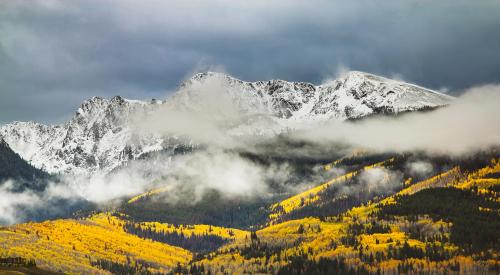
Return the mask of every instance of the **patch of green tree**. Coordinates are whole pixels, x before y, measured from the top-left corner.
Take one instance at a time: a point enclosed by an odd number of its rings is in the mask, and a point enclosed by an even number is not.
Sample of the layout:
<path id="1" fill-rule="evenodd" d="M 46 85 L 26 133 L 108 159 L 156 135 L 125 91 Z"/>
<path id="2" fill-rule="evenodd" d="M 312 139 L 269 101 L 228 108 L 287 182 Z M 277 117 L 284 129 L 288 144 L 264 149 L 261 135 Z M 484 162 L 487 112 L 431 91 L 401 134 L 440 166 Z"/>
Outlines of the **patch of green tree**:
<path id="1" fill-rule="evenodd" d="M 184 248 L 190 251 L 198 253 L 205 253 L 216 250 L 220 247 L 228 242 L 229 240 L 219 236 L 206 234 L 202 235 L 187 234 L 175 232 L 156 231 L 150 227 L 144 228 L 135 225 L 131 223 L 125 223 L 124 230 L 129 233 L 133 234 L 145 239 L 149 239 L 175 246 Z"/>
<path id="2" fill-rule="evenodd" d="M 27 274 L 48 275 L 59 275 L 64 273 L 53 272 L 41 269 L 37 267 L 35 260 L 31 259 L 28 259 L 20 257 L 4 257 L 0 259 L 0 274 L 6 273 L 7 274 L 12 274 L 8 272 L 16 273 L 23 274 Z"/>
<path id="3" fill-rule="evenodd" d="M 256 233 L 252 231 L 250 239 L 250 244 L 245 246 L 240 249 L 240 255 L 247 259 L 265 257 L 268 262 L 270 257 L 275 254 L 280 254 L 283 248 L 278 246 L 271 246 L 264 242 L 261 242 Z"/>
<path id="4" fill-rule="evenodd" d="M 318 193 L 318 199 L 312 203 L 297 209 L 291 212 L 282 214 L 277 221 L 280 222 L 308 217 L 318 217 L 322 218 L 326 217 L 335 216 L 344 213 L 351 208 L 360 206 L 365 203 L 376 201 L 384 198 L 393 194 L 398 190 L 402 189 L 403 185 L 397 182 L 391 183 L 389 187 L 374 189 L 365 183 L 360 178 L 360 173 L 352 178 L 340 183 L 334 184 L 323 190 Z"/>
<path id="5" fill-rule="evenodd" d="M 137 202 L 129 204 L 125 204 L 121 207 L 120 212 L 127 214 L 136 222 L 152 221 L 165 222 L 173 224 L 211 224 L 217 226 L 246 229 L 265 223 L 268 215 L 267 208 L 270 203 L 268 200 L 257 198 L 238 198 L 228 199 L 224 197 L 218 192 L 214 190 L 212 191 L 207 191 L 201 199 L 197 202 L 193 203 L 191 198 L 181 199 L 175 203 L 170 203 L 168 199 L 158 198 L 147 198 Z"/>
<path id="6" fill-rule="evenodd" d="M 296 275 L 305 274 L 309 275 L 332 274 L 340 274 L 338 275 L 347 274 L 351 275 L 366 274 L 370 274 L 367 270 L 362 267 L 357 268 L 348 266 L 343 258 L 335 259 L 321 258 L 317 261 L 308 259 L 307 255 L 299 255 L 301 256 L 291 257 L 289 264 L 286 265 L 280 268 L 277 273 L 279 275 Z"/>
<path id="7" fill-rule="evenodd" d="M 452 223 L 450 241 L 462 248 L 466 254 L 476 253 L 490 249 L 500 250 L 500 211 L 500 203 L 489 196 L 479 193 L 475 190 L 464 190 L 451 187 L 443 188 L 426 189 L 412 195 L 398 196 L 395 204 L 383 206 L 377 216 L 382 219 L 390 219 L 395 216 L 408 216 L 412 219 L 417 220 L 419 215 L 428 215 L 434 219 L 439 220 L 444 220 Z M 491 210 L 489 211 L 481 211 L 480 208 Z"/>
<path id="8" fill-rule="evenodd" d="M 0 138 L 0 184 L 4 181 L 10 179 L 14 180 L 17 185 L 13 187 L 15 191 L 21 191 L 27 188 L 34 190 L 43 190 L 46 184 L 46 180 L 50 178 L 49 174 L 41 170 L 36 168 L 22 158 L 11 149 L 7 143 Z"/>

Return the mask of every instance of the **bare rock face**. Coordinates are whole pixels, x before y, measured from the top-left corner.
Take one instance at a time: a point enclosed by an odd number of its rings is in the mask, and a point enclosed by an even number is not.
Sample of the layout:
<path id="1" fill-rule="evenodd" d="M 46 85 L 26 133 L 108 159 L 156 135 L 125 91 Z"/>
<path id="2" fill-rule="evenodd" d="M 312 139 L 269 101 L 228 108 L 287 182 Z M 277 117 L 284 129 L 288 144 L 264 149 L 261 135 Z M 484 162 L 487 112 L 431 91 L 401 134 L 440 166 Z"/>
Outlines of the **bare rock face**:
<path id="1" fill-rule="evenodd" d="M 278 80 L 246 82 L 221 73 L 208 72 L 195 75 L 181 85 L 178 91 L 167 102 L 155 100 L 149 102 L 124 99 L 118 96 L 110 99 L 95 97 L 84 102 L 70 121 L 61 125 L 47 125 L 31 122 L 14 122 L 0 127 L 0 135 L 16 153 L 36 167 L 51 173 L 91 173 L 97 171 L 110 171 L 132 159 L 136 159 L 152 151 L 172 149 L 182 145 L 167 137 L 140 133 L 131 129 L 131 121 L 135 114 L 146 114 L 165 104 L 169 104 L 181 109 L 203 111 L 207 100 L 229 107 L 236 112 L 246 114 L 257 114 L 276 121 L 278 125 L 305 125 L 309 123 L 336 120 L 356 119 L 375 114 L 390 114 L 434 108 L 447 105 L 454 98 L 449 96 L 414 85 L 360 72 L 350 72 L 344 77 L 319 86 L 308 83 Z M 249 130 L 258 134 L 266 128 L 261 126 Z"/>

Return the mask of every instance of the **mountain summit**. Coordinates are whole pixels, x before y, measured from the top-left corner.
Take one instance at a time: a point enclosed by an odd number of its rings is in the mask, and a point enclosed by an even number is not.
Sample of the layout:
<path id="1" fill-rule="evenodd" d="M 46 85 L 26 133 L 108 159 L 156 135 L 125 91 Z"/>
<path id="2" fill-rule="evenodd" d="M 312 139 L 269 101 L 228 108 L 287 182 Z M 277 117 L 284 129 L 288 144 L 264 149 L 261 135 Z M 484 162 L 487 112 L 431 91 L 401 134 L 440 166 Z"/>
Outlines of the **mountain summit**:
<path id="1" fill-rule="evenodd" d="M 377 76 L 371 74 L 353 71 L 338 79 L 322 85 L 314 85 L 310 83 L 277 80 L 246 82 L 221 73 L 209 72 L 197 74 L 182 84 L 177 92 L 165 102 L 154 100 L 149 102 L 134 100 L 128 100 L 118 96 L 108 99 L 94 97 L 84 102 L 71 120 L 61 125 L 47 125 L 31 122 L 14 122 L 0 127 L 0 134 L 14 151 L 34 166 L 52 173 L 66 172 L 77 173 L 87 173 L 101 170 L 110 171 L 132 159 L 137 159 L 149 152 L 168 149 L 175 149 L 178 144 L 165 137 L 139 133 L 132 130 L 131 122 L 135 114 L 146 114 L 155 110 L 165 104 L 187 110 L 195 110 L 203 112 L 208 102 L 212 101 L 211 106 L 218 109 L 229 107 L 233 112 L 263 114 L 279 121 L 291 122 L 295 125 L 306 125 L 311 122 L 356 119 L 375 114 L 395 114 L 403 112 L 431 109 L 449 104 L 453 97 L 414 85 Z"/>
<path id="2" fill-rule="evenodd" d="M 77 111 L 71 120 L 61 125 L 47 125 L 31 122 L 15 122 L 0 127 L 0 133 L 13 150 L 26 160 L 30 161 L 32 165 L 52 173 L 66 172 L 83 173 L 101 170 L 109 171 L 127 161 L 138 157 L 147 152 L 163 149 L 162 141 L 159 137 L 144 135 L 137 135 L 131 128 L 131 121 L 133 114 L 148 112 L 160 105 L 156 102 L 146 102 L 131 100 L 127 100 L 117 96 L 110 100 L 98 97 L 94 97 L 85 101 Z"/>
<path id="3" fill-rule="evenodd" d="M 435 108 L 449 104 L 453 97 L 414 85 L 352 70 L 343 77 L 321 85 L 314 85 L 310 83 L 275 80 L 251 82 L 245 82 L 222 73 L 209 72 L 197 74 L 182 84 L 180 90 L 174 97 L 177 104 L 196 105 L 196 97 L 202 96 L 199 91 L 208 92 L 202 88 L 214 86 L 224 91 L 238 108 L 242 111 L 257 111 L 286 119 L 309 120 L 353 119 L 375 114 L 395 114 L 403 112 Z"/>

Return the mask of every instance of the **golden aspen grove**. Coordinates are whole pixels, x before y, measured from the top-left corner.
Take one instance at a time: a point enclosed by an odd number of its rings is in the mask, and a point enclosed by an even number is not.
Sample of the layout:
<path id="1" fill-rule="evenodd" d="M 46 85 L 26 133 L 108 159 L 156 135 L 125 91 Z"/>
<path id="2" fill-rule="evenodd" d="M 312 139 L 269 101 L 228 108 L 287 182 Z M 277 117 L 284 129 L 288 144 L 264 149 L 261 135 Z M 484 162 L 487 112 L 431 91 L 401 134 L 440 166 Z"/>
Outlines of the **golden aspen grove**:
<path id="1" fill-rule="evenodd" d="M 257 210 L 266 216 L 263 223 L 243 229 L 206 224 L 189 224 L 134 220 L 127 212 L 134 213 L 132 208 L 116 209 L 110 212 L 93 212 L 84 217 L 18 224 L 0 228 L 1 258 L 18 257 L 33 260 L 40 269 L 55 272 L 86 273 L 118 273 L 122 272 L 188 274 L 232 274 L 255 273 L 282 274 L 330 271 L 342 273 L 353 272 L 357 274 L 373 273 L 394 274 L 405 272 L 441 272 L 458 271 L 468 273 L 496 273 L 499 267 L 498 234 L 498 221 L 500 198 L 498 191 L 500 168 L 500 159 L 494 158 L 478 169 L 466 170 L 459 165 L 452 165 L 438 173 L 418 181 L 403 178 L 398 191 L 390 195 L 381 195 L 333 215 L 310 215 L 306 212 L 301 213 L 302 218 L 290 219 L 279 214 L 299 213 L 309 206 L 319 207 L 325 203 L 334 203 L 340 199 L 329 194 L 333 185 L 358 184 L 353 181 L 361 172 L 377 168 L 394 169 L 405 156 L 392 156 L 387 159 L 360 166 L 355 165 L 341 175 L 277 202 L 268 204 L 268 210 Z M 455 230 L 462 222 L 451 213 L 438 215 L 434 212 L 412 208 L 412 199 L 421 195 L 428 205 L 439 204 L 440 197 L 434 202 L 436 192 L 444 192 L 449 200 L 470 200 L 472 209 L 465 209 L 457 215 L 466 215 L 467 211 L 474 211 L 496 219 L 487 221 L 493 231 L 476 232 L 477 240 L 462 240 L 469 231 Z M 165 191 L 156 190 L 125 200 L 124 205 L 147 202 Z M 356 163 L 367 156 L 354 156 Z"/>

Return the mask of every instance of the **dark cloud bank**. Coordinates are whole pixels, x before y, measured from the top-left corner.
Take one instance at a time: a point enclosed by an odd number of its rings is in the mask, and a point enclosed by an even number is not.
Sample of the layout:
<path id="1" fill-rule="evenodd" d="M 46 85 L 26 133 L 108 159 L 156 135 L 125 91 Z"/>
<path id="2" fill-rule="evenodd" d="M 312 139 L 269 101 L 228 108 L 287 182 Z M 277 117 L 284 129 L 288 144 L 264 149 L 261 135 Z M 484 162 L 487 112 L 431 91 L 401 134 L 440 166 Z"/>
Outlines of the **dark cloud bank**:
<path id="1" fill-rule="evenodd" d="M 8 0 L 0 2 L 0 124 L 16 120 L 35 120 L 45 122 L 57 122 L 65 120 L 84 99 L 97 95 L 109 97 L 117 94 L 132 98 L 162 98 L 177 87 L 181 80 L 196 71 L 217 68 L 245 80 L 277 78 L 318 83 L 335 74 L 343 67 L 402 79 L 435 89 L 445 88 L 456 94 L 471 86 L 500 82 L 500 36 L 496 34 L 500 28 L 500 2 L 491 0 L 477 1 L 316 1 L 188 1 L 54 1 L 23 1 Z"/>

